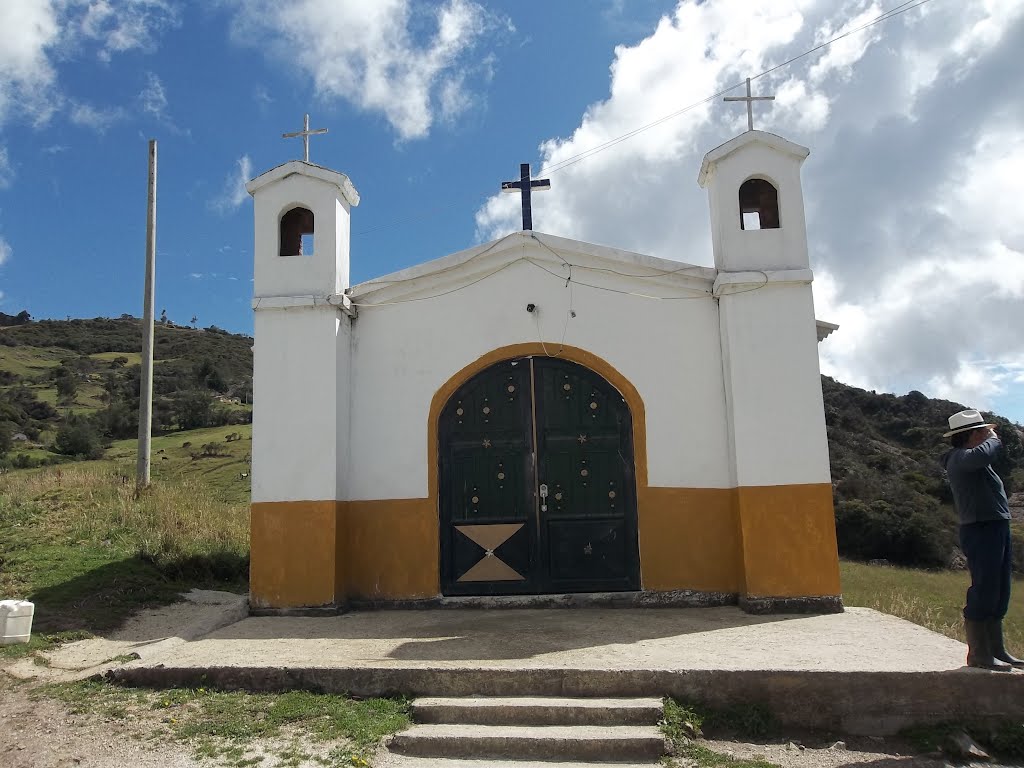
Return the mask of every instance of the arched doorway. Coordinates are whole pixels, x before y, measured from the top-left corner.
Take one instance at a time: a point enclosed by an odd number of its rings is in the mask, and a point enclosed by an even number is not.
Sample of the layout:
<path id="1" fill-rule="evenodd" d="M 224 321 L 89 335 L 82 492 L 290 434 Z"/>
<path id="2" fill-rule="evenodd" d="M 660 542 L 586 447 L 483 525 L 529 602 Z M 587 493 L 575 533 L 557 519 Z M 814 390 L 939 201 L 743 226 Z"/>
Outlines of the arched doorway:
<path id="1" fill-rule="evenodd" d="M 505 360 L 475 375 L 454 393 L 441 412 L 438 426 L 441 587 L 445 595 L 525 594 L 631 590 L 640 588 L 632 418 L 627 402 L 609 382 L 591 370 L 565 359 L 529 356 Z"/>

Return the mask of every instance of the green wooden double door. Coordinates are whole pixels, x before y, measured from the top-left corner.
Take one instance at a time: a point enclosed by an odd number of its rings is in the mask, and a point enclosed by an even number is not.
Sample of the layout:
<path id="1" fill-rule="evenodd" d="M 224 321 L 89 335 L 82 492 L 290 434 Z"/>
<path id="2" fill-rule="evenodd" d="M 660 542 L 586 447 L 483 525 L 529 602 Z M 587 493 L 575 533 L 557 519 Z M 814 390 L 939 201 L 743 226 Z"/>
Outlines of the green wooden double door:
<path id="1" fill-rule="evenodd" d="M 631 414 L 621 394 L 599 375 L 579 365 L 557 358 L 527 357 L 501 362 L 474 377 L 454 394 L 441 414 L 439 427 L 441 559 L 442 592 L 447 595 L 524 594 L 634 590 L 639 588 L 639 563 Z"/>

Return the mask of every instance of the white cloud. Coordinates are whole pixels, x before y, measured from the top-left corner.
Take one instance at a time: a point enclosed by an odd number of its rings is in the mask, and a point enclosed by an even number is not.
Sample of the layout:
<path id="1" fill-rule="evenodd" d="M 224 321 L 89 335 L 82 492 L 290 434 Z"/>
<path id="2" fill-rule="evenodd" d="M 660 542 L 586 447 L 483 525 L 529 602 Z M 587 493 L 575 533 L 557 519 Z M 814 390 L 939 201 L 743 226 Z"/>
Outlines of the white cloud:
<path id="1" fill-rule="evenodd" d="M 233 33 L 234 41 L 262 49 L 311 78 L 319 95 L 326 99 L 342 98 L 365 110 L 382 113 L 402 140 L 427 136 L 438 112 L 449 119 L 472 102 L 466 80 L 473 69 L 467 61 L 467 54 L 488 31 L 500 27 L 498 20 L 473 0 L 449 0 L 433 10 L 433 27 L 427 39 L 421 40 L 414 30 L 410 0 L 376 0 L 370 4 L 361 0 L 295 0 L 285 3 L 274 0 L 234 0 L 237 11 Z"/>
<path id="2" fill-rule="evenodd" d="M 168 104 L 165 90 L 162 82 L 156 74 L 149 72 L 146 78 L 146 84 L 138 96 L 140 105 L 144 111 L 155 118 L 162 119 L 166 116 L 166 111 Z"/>
<path id="3" fill-rule="evenodd" d="M 11 247 L 6 240 L 0 237 L 0 265 L 5 264 L 10 258 L 13 252 Z"/>
<path id="4" fill-rule="evenodd" d="M 193 279 L 200 279 L 204 278 L 202 273 L 198 273 L 192 272 L 194 273 L 189 273 L 189 277 Z"/>
<path id="5" fill-rule="evenodd" d="M 180 3 L 175 0 L 0 0 L 0 128 L 9 121 L 15 119 L 41 126 L 69 104 L 58 80 L 55 62 L 71 60 L 95 49 L 100 60 L 109 61 L 114 54 L 137 49 L 151 50 L 163 31 L 180 23 Z M 102 108 L 71 101 L 69 116 L 72 122 L 101 132 L 126 115 L 122 108 Z M 0 168 L 0 182 L 10 181 L 9 166 Z"/>
<path id="6" fill-rule="evenodd" d="M 0 147 L 0 189 L 4 189 L 10 186 L 14 177 L 14 170 L 11 165 L 6 147 Z"/>
<path id="7" fill-rule="evenodd" d="M 69 117 L 72 123 L 90 128 L 101 134 L 111 127 L 115 123 L 127 118 L 126 110 L 118 107 L 102 108 L 82 103 L 74 103 L 71 108 Z"/>
<path id="8" fill-rule="evenodd" d="M 850 34 L 853 30 L 857 30 L 882 15 L 883 10 L 877 2 L 872 2 L 862 11 L 836 27 L 830 19 L 820 26 L 815 37 L 815 43 L 820 44 L 844 35 L 849 35 L 828 46 L 807 72 L 811 81 L 819 83 L 831 74 L 837 73 L 842 77 L 848 77 L 852 66 L 856 64 L 866 53 L 870 45 L 880 40 L 884 31 L 880 24 Z"/>
<path id="9" fill-rule="evenodd" d="M 252 161 L 248 155 L 244 155 L 236 161 L 236 166 L 226 178 L 221 193 L 210 202 L 210 208 L 222 214 L 227 214 L 236 210 L 248 199 L 249 195 L 245 188 L 245 184 L 252 178 Z M 222 252 L 226 249 L 221 247 Z"/>
<path id="10" fill-rule="evenodd" d="M 59 102 L 54 92 L 56 73 L 49 59 L 48 50 L 57 43 L 60 31 L 56 12 L 50 0 L 4 0 L 0 5 L 0 124 L 10 117 L 12 112 L 19 112 L 35 122 L 44 122 L 51 116 Z"/>
<path id="11" fill-rule="evenodd" d="M 114 54 L 126 52 L 136 49 L 151 50 L 155 47 L 157 38 L 166 30 L 178 26 L 181 20 L 180 3 L 164 0 L 81 0 L 73 5 L 85 6 L 84 12 L 77 20 L 77 31 L 83 38 L 99 43 L 98 58 L 103 61 L 110 61 Z"/>
<path id="12" fill-rule="evenodd" d="M 777 94 L 775 103 L 755 105 L 755 124 L 812 148 L 802 173 L 818 316 L 842 326 L 819 347 L 823 370 L 846 383 L 901 393 L 914 388 L 984 408 L 1024 386 L 1024 221 L 1017 204 L 1024 192 L 1024 90 L 1008 88 L 1024 45 L 1024 4 L 1018 0 L 962 0 L 956 3 L 931 3 L 846 38 L 838 44 L 756 80 L 756 92 Z M 706 195 L 694 182 L 703 154 L 747 127 L 743 105 L 703 104 L 593 155 L 592 150 L 773 66 L 883 12 L 876 0 L 682 0 L 639 44 L 615 48 L 608 97 L 587 107 L 571 135 L 541 142 L 534 174 L 551 176 L 553 191 L 536 197 L 533 217 L 538 230 L 698 264 L 712 263 Z M 479 238 L 490 239 L 519 228 L 519 197 L 495 194 L 475 213 Z"/>

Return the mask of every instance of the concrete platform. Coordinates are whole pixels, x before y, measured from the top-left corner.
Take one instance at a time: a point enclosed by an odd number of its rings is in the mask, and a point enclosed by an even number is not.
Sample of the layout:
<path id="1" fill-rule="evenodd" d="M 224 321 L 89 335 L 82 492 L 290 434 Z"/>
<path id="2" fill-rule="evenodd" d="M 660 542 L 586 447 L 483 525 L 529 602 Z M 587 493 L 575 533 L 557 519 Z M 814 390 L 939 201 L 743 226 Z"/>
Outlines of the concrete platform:
<path id="1" fill-rule="evenodd" d="M 357 695 L 463 696 L 678 697 L 720 706 L 756 702 L 769 706 L 784 724 L 856 733 L 889 734 L 909 724 L 982 717 L 1024 718 L 1024 673 L 993 673 L 965 668 L 966 646 L 913 624 L 867 609 L 849 608 L 845 613 L 817 616 L 751 615 L 732 607 L 684 609 L 587 609 L 435 611 L 367 611 L 327 617 L 251 617 L 213 632 L 207 637 L 170 648 L 166 654 L 117 668 L 110 676 L 129 685 L 207 685 L 255 690 L 309 689 Z"/>

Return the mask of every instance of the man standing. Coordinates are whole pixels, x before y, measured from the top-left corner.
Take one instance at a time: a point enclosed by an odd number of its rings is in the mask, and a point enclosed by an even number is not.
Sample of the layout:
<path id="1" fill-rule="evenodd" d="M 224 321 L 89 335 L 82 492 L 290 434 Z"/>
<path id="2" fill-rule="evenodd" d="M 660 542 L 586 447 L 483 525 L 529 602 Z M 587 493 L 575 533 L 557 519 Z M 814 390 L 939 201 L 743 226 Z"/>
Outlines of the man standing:
<path id="1" fill-rule="evenodd" d="M 967 560 L 972 583 L 967 592 L 966 605 L 963 612 L 968 643 L 967 665 L 998 671 L 1010 671 L 1015 667 L 1024 667 L 1024 661 L 1012 656 L 1005 650 L 1002 633 L 1002 622 L 1008 610 L 1012 580 L 1011 543 L 1007 497 L 1001 480 L 991 465 L 1002 445 L 993 424 L 986 423 L 977 410 L 963 410 L 948 419 L 950 431 L 942 435 L 951 439 L 952 449 L 940 458 L 950 485 L 960 520 L 960 543 Z"/>

